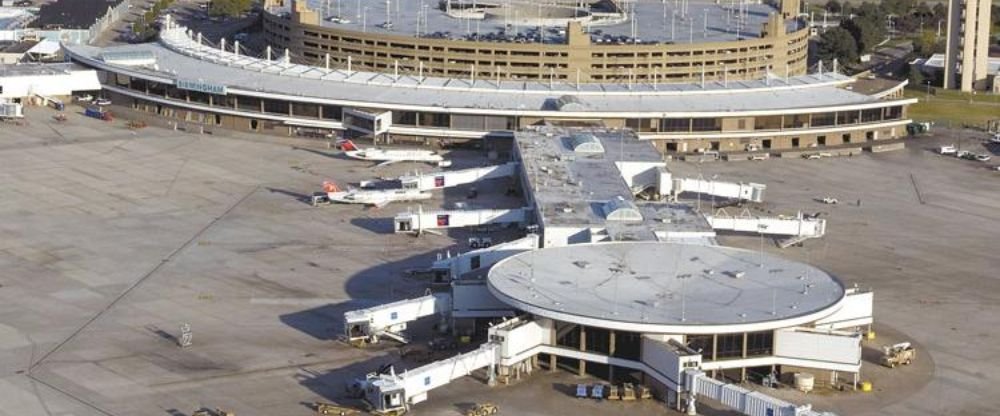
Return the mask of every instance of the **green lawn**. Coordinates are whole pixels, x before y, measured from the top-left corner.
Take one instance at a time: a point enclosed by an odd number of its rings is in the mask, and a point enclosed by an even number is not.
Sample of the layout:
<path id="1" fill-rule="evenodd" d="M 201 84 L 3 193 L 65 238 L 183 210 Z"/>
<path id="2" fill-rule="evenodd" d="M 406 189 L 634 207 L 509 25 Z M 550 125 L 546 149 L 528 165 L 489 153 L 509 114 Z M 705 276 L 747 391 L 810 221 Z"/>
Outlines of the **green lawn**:
<path id="1" fill-rule="evenodd" d="M 921 101 L 909 107 L 909 118 L 919 121 L 934 121 L 940 124 L 950 124 L 956 127 L 963 125 L 971 125 L 983 127 L 987 120 L 1000 119 L 1000 95 L 978 94 L 974 95 L 952 90 L 937 89 L 935 95 L 927 96 L 926 91 L 920 91 L 916 89 L 908 89 L 904 92 L 907 98 L 917 98 Z"/>

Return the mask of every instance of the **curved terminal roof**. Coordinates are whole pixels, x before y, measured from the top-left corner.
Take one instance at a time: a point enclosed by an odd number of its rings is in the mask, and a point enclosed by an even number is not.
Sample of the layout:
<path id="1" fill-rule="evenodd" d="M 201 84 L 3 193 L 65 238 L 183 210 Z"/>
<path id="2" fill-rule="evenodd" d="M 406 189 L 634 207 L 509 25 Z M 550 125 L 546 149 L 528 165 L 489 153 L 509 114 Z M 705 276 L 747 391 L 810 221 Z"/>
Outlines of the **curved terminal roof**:
<path id="1" fill-rule="evenodd" d="M 545 104 L 567 94 L 575 95 L 573 106 L 587 110 L 561 110 L 565 115 L 622 114 L 638 117 L 703 116 L 732 116 L 737 112 L 756 115 L 785 113 L 796 110 L 803 112 L 888 106 L 889 102 L 841 88 L 853 81 L 850 77 L 835 73 L 814 74 L 786 79 L 773 77 L 756 81 L 708 82 L 704 84 L 596 83 L 578 85 L 564 82 L 504 81 L 423 77 L 330 69 L 251 57 L 199 44 L 181 27 L 161 31 L 161 42 L 101 48 L 84 45 L 63 45 L 71 58 L 99 68 L 167 83 L 180 79 L 227 86 L 230 92 L 260 96 L 381 108 L 422 110 L 431 108 L 473 114 L 506 115 L 544 115 L 550 113 Z M 144 67 L 127 66 L 104 62 L 100 59 L 101 53 L 150 51 L 156 58 L 156 65 Z M 900 104 L 916 102 L 912 100 L 898 100 Z"/>
<path id="2" fill-rule="evenodd" d="M 612 329 L 652 333 L 717 333 L 765 330 L 805 324 L 837 312 L 845 295 L 845 288 L 834 276 L 812 266 L 770 255 L 763 255 L 764 266 L 760 267 L 761 256 L 758 252 L 719 246 L 688 245 L 656 242 L 622 242 L 573 245 L 538 250 L 510 257 L 493 266 L 488 275 L 488 289 L 500 300 L 526 312 L 562 321 Z"/>

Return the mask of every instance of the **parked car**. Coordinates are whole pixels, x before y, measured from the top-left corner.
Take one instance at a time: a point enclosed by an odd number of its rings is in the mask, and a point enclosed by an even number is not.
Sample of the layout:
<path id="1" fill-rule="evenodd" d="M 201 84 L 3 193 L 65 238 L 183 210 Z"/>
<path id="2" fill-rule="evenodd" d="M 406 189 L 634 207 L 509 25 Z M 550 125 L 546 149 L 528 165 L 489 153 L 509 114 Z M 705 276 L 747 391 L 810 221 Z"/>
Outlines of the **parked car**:
<path id="1" fill-rule="evenodd" d="M 967 160 L 976 160 L 976 154 L 970 151 L 960 151 L 955 155 L 959 158 Z"/>
<path id="2" fill-rule="evenodd" d="M 982 162 L 986 162 L 990 160 L 991 156 L 987 154 L 982 153 L 980 154 L 975 155 L 975 159 L 978 161 Z"/>
<path id="3" fill-rule="evenodd" d="M 104 98 L 99 98 L 95 100 L 94 100 L 92 104 L 99 106 L 104 106 L 111 105 L 112 103 L 110 99 Z"/>
<path id="4" fill-rule="evenodd" d="M 943 155 L 954 154 L 957 152 L 957 148 L 953 145 L 947 145 L 945 146 L 941 146 L 939 149 L 939 153 Z"/>
<path id="5" fill-rule="evenodd" d="M 993 143 L 1000 144 L 1000 133 L 995 133 L 989 140 L 989 142 Z"/>

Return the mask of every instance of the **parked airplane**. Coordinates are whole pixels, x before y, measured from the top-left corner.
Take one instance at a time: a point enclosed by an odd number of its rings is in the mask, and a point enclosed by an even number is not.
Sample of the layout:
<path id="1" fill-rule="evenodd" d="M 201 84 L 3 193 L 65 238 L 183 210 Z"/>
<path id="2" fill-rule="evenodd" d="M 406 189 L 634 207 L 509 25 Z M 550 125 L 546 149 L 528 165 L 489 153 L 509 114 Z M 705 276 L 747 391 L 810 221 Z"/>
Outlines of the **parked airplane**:
<path id="1" fill-rule="evenodd" d="M 340 203 L 372 205 L 377 208 L 381 208 L 395 201 L 410 201 L 430 199 L 433 194 L 414 189 L 399 189 L 377 190 L 354 189 L 342 190 L 333 182 L 326 181 L 323 185 L 323 192 L 314 193 L 311 200 L 312 205 L 335 202 Z"/>
<path id="2" fill-rule="evenodd" d="M 435 164 L 441 167 L 446 167 L 451 165 L 450 161 L 445 160 L 442 156 L 433 151 L 428 150 L 410 149 L 388 149 L 370 148 L 364 149 L 357 146 L 350 140 L 344 140 L 338 143 L 347 156 L 356 159 L 380 162 L 375 166 L 380 167 L 399 162 L 422 162 Z"/>

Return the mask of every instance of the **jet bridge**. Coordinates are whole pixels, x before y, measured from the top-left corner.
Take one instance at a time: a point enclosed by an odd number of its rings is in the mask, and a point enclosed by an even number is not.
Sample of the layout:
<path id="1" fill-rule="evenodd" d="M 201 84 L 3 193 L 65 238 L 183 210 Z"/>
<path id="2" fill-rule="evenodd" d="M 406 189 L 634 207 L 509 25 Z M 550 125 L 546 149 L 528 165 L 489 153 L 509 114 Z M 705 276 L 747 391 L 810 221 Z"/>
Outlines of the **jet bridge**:
<path id="1" fill-rule="evenodd" d="M 431 269 L 447 275 L 449 280 L 456 279 L 465 274 L 475 271 L 485 271 L 501 260 L 522 252 L 538 249 L 540 240 L 538 234 L 529 234 L 522 238 L 470 251 L 453 256 L 449 252 L 445 257 L 439 254 L 439 258 L 433 264 Z"/>
<path id="2" fill-rule="evenodd" d="M 453 187 L 472 183 L 483 180 L 515 176 L 519 163 L 511 162 L 505 164 L 459 170 L 438 172 L 401 176 L 399 180 L 403 189 L 416 189 L 423 191 Z"/>
<path id="3" fill-rule="evenodd" d="M 720 402 L 725 406 L 735 410 L 741 414 L 751 416 L 836 416 L 832 413 L 813 411 L 811 405 L 795 405 L 760 392 L 752 391 L 734 384 L 730 384 L 710 378 L 703 371 L 696 369 L 687 369 L 685 373 L 685 384 L 688 390 L 687 415 L 697 415 L 696 404 L 698 397 L 713 399 Z"/>
<path id="4" fill-rule="evenodd" d="M 817 218 L 806 217 L 800 212 L 794 217 L 765 217 L 753 216 L 745 209 L 742 214 L 736 216 L 730 215 L 720 208 L 715 215 L 706 215 L 705 218 L 714 230 L 723 230 L 767 235 L 790 236 L 786 243 L 782 243 L 783 248 L 806 239 L 822 237 L 825 233 L 826 220 Z"/>
<path id="5" fill-rule="evenodd" d="M 644 372 L 668 387 L 688 394 L 687 406 L 688 414 L 695 414 L 697 397 L 714 399 L 748 416 L 827 416 L 831 414 L 812 411 L 810 405 L 798 406 L 764 394 L 708 378 L 701 369 L 701 355 L 678 343 L 645 337 L 641 362 L 554 345 L 554 322 L 547 319 L 529 320 L 514 318 L 495 325 L 489 329 L 489 341 L 472 351 L 397 374 L 394 370 L 388 374 L 372 373 L 354 383 L 354 387 L 372 407 L 376 414 L 402 414 L 413 405 L 427 400 L 429 391 L 485 368 L 488 384 L 493 385 L 499 376 L 517 376 L 522 373 L 530 373 L 535 364 L 535 357 L 540 354 L 597 362 Z"/>
<path id="6" fill-rule="evenodd" d="M 419 234 L 427 230 L 450 228 L 456 228 L 495 224 L 525 224 L 530 216 L 531 208 L 497 209 L 473 209 L 430 211 L 426 212 L 421 208 L 416 212 L 409 211 L 397 214 L 394 219 L 394 232 L 399 233 L 414 233 Z"/>
<path id="7" fill-rule="evenodd" d="M 766 185 L 757 183 L 727 182 L 699 177 L 700 178 L 673 178 L 669 192 L 660 195 L 670 195 L 672 199 L 676 200 L 680 194 L 690 192 L 730 199 L 734 199 L 755 202 L 763 202 L 763 197 Z"/>
<path id="8" fill-rule="evenodd" d="M 662 162 L 615 162 L 628 187 L 636 194 L 648 190 L 654 190 L 657 195 L 669 198 L 676 201 L 682 193 L 695 193 L 714 196 L 727 199 L 757 202 L 762 202 L 767 185 L 756 183 L 728 182 L 715 180 L 715 177 L 707 179 L 700 175 L 696 178 L 683 178 L 675 177 Z"/>
<path id="9" fill-rule="evenodd" d="M 424 296 L 416 298 L 403 300 L 364 309 L 349 311 L 344 314 L 346 336 L 349 342 L 356 345 L 363 345 L 367 343 L 376 343 L 383 337 L 393 339 L 403 343 L 408 343 L 409 339 L 402 333 L 406 328 L 408 323 L 424 317 L 435 315 L 445 316 L 451 311 L 452 298 L 450 293 L 429 293 Z"/>

